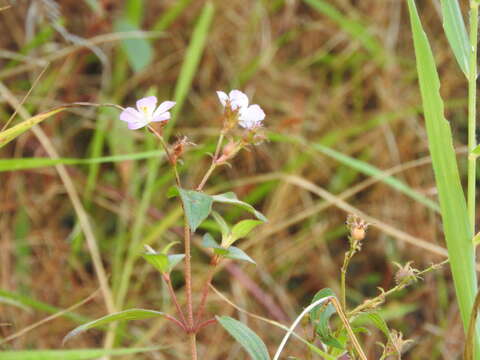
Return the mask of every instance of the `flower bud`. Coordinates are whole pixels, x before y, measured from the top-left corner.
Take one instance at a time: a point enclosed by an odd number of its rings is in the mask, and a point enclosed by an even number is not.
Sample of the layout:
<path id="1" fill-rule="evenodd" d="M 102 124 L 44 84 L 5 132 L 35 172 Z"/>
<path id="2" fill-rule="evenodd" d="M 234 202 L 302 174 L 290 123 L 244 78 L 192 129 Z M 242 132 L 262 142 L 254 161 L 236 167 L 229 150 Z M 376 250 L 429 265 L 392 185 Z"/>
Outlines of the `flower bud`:
<path id="1" fill-rule="evenodd" d="M 365 238 L 367 227 L 368 229 L 369 224 L 362 219 L 356 215 L 350 214 L 347 218 L 346 225 L 350 232 L 350 237 L 352 241 L 357 242 L 361 241 Z"/>

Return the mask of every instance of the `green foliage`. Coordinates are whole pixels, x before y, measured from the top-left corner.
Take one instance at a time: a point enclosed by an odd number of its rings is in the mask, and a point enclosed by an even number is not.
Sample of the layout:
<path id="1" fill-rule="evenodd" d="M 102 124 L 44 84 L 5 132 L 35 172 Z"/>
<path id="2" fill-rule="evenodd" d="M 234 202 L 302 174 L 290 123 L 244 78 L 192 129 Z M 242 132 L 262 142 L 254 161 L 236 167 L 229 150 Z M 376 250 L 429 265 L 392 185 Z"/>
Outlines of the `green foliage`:
<path id="1" fill-rule="evenodd" d="M 255 220 L 243 220 L 233 226 L 231 232 L 230 240 L 228 243 L 229 245 L 234 243 L 237 240 L 246 237 L 254 228 L 263 223 L 263 221 Z"/>
<path id="2" fill-rule="evenodd" d="M 163 249 L 161 253 L 158 253 L 148 246 L 146 244 L 147 253 L 142 254 L 143 258 L 159 271 L 161 273 L 170 273 L 173 269 L 185 256 L 184 254 L 178 254 L 168 255 L 168 252 L 171 247 L 179 242 L 172 242 Z"/>
<path id="3" fill-rule="evenodd" d="M 126 355 L 147 352 L 156 350 L 159 348 L 130 348 L 128 349 L 87 349 L 65 350 L 36 350 L 14 351 L 4 351 L 0 353 L 0 359 L 3 360 L 84 360 L 95 359 L 104 356 L 109 356 Z"/>
<path id="4" fill-rule="evenodd" d="M 355 318 L 353 322 L 357 326 L 368 322 L 372 324 L 383 333 L 386 337 L 388 340 L 390 337 L 390 332 L 388 326 L 385 321 L 380 315 L 379 313 L 375 312 L 363 312 L 365 313 L 361 313 L 357 316 Z"/>
<path id="5" fill-rule="evenodd" d="M 212 209 L 213 200 L 212 197 L 201 192 L 191 190 L 187 190 L 178 188 L 179 193 L 182 201 L 185 214 L 192 232 L 196 231 L 198 227 L 209 215 Z"/>
<path id="6" fill-rule="evenodd" d="M 231 192 L 215 195 L 212 196 L 213 201 L 216 202 L 230 204 L 238 206 L 249 212 L 253 214 L 260 220 L 264 222 L 268 221 L 266 217 L 262 213 L 258 211 L 251 205 L 238 199 L 235 193 Z"/>
<path id="7" fill-rule="evenodd" d="M 224 316 L 220 317 L 216 316 L 217 321 L 222 325 L 237 342 L 241 344 L 248 353 L 253 360 L 269 360 L 270 358 L 266 346 L 260 338 L 250 329 L 242 323 L 230 317 Z"/>
<path id="8" fill-rule="evenodd" d="M 468 77 L 469 71 L 469 62 L 470 46 L 468 37 L 461 11 L 457 0 L 441 0 L 443 20 L 443 25 L 447 38 L 459 65 L 464 74 Z"/>
<path id="9" fill-rule="evenodd" d="M 94 157 L 82 159 L 72 158 L 57 158 L 53 159 L 49 158 L 22 158 L 0 159 L 0 172 L 10 171 L 25 170 L 53 166 L 61 164 L 66 165 L 84 165 L 108 163 L 120 162 L 128 160 L 137 160 L 162 157 L 164 156 L 164 152 L 159 150 L 153 150 L 155 151 L 150 151 L 126 154 L 101 157 Z"/>
<path id="10" fill-rule="evenodd" d="M 466 202 L 460 181 L 450 127 L 444 116 L 442 99 L 440 95 L 440 84 L 433 55 L 427 38 L 424 32 L 413 0 L 408 0 L 408 4 L 414 43 L 421 94 L 424 110 L 429 145 L 439 197 L 445 234 L 457 297 L 464 326 L 467 328 L 477 288 L 474 254 L 474 249 L 471 241 L 473 236 L 470 231 Z"/>
<path id="11" fill-rule="evenodd" d="M 214 253 L 220 256 L 231 259 L 245 261 L 250 262 L 255 264 L 255 261 L 250 257 L 241 249 L 233 246 L 225 247 L 218 244 L 209 233 L 204 235 L 202 242 L 202 246 L 213 249 Z"/>
<path id="12" fill-rule="evenodd" d="M 68 107 L 58 107 L 58 108 L 39 114 L 28 119 L 12 127 L 0 132 L 0 148 L 4 146 L 11 141 L 23 133 L 27 131 L 35 125 L 52 116 L 66 109 Z"/>
<path id="13" fill-rule="evenodd" d="M 168 123 L 166 129 L 166 137 L 167 139 L 175 123 L 178 114 L 181 110 L 185 101 L 187 95 L 191 87 L 192 82 L 200 61 L 205 45 L 206 44 L 210 26 L 212 22 L 215 8 L 211 1 L 207 1 L 204 6 L 200 15 L 195 25 L 189 45 L 185 53 L 184 58 L 174 92 L 174 99 L 177 103 L 172 112 L 172 118 Z"/>
<path id="14" fill-rule="evenodd" d="M 332 315 L 336 313 L 336 308 L 330 303 L 325 304 L 321 304 L 317 306 L 310 311 L 310 320 L 315 329 L 316 333 L 324 344 L 340 349 L 345 349 L 345 345 L 344 341 L 340 341 L 339 335 L 334 335 L 329 325 L 329 321 Z M 321 299 L 330 296 L 335 296 L 334 292 L 328 288 L 324 288 L 317 292 L 310 303 L 312 304 Z"/>
<path id="15" fill-rule="evenodd" d="M 152 310 L 138 309 L 130 309 L 122 311 L 116 313 L 110 314 L 77 327 L 71 331 L 64 337 L 63 342 L 64 343 L 83 332 L 93 328 L 97 328 L 116 321 L 122 321 L 137 320 L 150 318 L 162 316 L 166 315 L 162 312 Z"/>
<path id="16" fill-rule="evenodd" d="M 128 61 L 130 65 L 135 72 L 139 72 L 148 66 L 151 62 L 153 58 L 153 51 L 152 47 L 150 43 L 147 39 L 143 38 L 136 38 L 134 39 L 123 39 L 121 43 L 123 49 L 127 56 Z M 115 22 L 115 29 L 117 32 L 121 32 L 140 31 L 140 29 L 128 19 L 120 19 Z"/>

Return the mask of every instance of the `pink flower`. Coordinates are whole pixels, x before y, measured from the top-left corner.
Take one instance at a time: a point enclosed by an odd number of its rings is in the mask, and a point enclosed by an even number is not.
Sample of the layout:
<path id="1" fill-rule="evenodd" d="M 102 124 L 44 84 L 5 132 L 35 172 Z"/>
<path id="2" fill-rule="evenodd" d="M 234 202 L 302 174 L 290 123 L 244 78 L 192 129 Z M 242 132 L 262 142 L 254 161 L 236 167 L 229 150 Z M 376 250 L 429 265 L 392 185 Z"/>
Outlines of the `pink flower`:
<path id="1" fill-rule="evenodd" d="M 169 111 L 176 103 L 172 101 L 164 101 L 156 108 L 157 100 L 156 96 L 150 96 L 141 99 L 136 102 L 137 109 L 128 106 L 120 115 L 120 120 L 127 122 L 129 129 L 135 130 L 146 126 L 151 122 L 161 122 L 169 120 L 172 117 Z"/>
<path id="2" fill-rule="evenodd" d="M 217 95 L 221 103 L 225 107 L 229 105 L 232 111 L 238 110 L 238 117 L 239 125 L 244 128 L 250 130 L 254 129 L 261 126 L 265 116 L 264 112 L 259 105 L 249 105 L 249 100 L 246 94 L 238 90 L 232 90 L 228 95 L 224 92 L 220 91 L 217 91 Z"/>

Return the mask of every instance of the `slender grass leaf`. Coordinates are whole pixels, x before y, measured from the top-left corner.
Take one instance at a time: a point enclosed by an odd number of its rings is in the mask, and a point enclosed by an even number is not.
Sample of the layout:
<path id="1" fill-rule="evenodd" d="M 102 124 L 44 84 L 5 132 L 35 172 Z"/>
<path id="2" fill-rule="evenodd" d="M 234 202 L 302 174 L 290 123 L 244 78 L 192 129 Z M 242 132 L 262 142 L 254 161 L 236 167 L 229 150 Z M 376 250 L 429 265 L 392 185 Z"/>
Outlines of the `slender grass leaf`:
<path id="1" fill-rule="evenodd" d="M 248 353 L 252 359 L 257 360 L 269 360 L 270 358 L 266 346 L 260 338 L 250 329 L 246 325 L 230 317 L 224 316 L 220 317 L 216 316 L 217 321 L 222 325 L 237 342 L 239 342 Z"/>
<path id="2" fill-rule="evenodd" d="M 31 311 L 31 309 L 27 306 L 26 306 L 22 303 L 16 300 L 9 297 L 5 297 L 0 295 L 0 305 L 7 305 L 12 306 L 23 309 L 23 310 L 27 311 Z"/>
<path id="3" fill-rule="evenodd" d="M 207 1 L 204 6 L 200 15 L 195 25 L 189 45 L 186 51 L 174 93 L 174 99 L 177 103 L 172 112 L 172 119 L 169 121 L 165 130 L 165 137 L 168 138 L 172 128 L 176 122 L 177 116 L 181 110 L 185 101 L 187 95 L 191 87 L 192 81 L 199 64 L 207 40 L 209 29 L 213 19 L 214 11 L 214 6 L 211 1 Z"/>
<path id="4" fill-rule="evenodd" d="M 231 204 L 238 206 L 249 212 L 253 214 L 260 220 L 264 222 L 268 221 L 266 217 L 252 206 L 249 204 L 239 200 L 234 192 L 228 192 L 226 193 L 212 196 L 213 201 L 216 202 Z"/>
<path id="5" fill-rule="evenodd" d="M 101 157 L 87 158 L 83 159 L 79 158 L 60 158 L 56 159 L 46 158 L 22 158 L 0 159 L 0 172 L 33 169 L 53 166 L 61 164 L 66 165 L 81 165 L 96 164 L 125 161 L 130 160 L 139 160 L 164 156 L 164 151 L 154 150 L 156 151 L 151 151 L 120 155 Z"/>
<path id="6" fill-rule="evenodd" d="M 461 69 L 468 79 L 469 74 L 469 63 L 470 47 L 469 40 L 459 4 L 457 0 L 441 0 L 444 30 L 455 57 Z"/>
<path id="7" fill-rule="evenodd" d="M 477 289 L 474 255 L 474 250 L 467 212 L 467 208 L 457 165 L 450 127 L 444 116 L 444 107 L 440 92 L 440 84 L 433 55 L 426 35 L 422 27 L 414 0 L 408 0 L 408 4 L 415 51 L 421 96 L 423 104 L 429 146 L 439 197 L 444 230 L 455 287 L 461 315 L 465 329 L 467 329 L 473 304 Z"/>
<path id="8" fill-rule="evenodd" d="M 39 301 L 27 296 L 11 292 L 6 290 L 0 289 L 0 295 L 4 300 L 8 299 L 29 308 L 51 314 L 55 314 L 63 311 L 63 309 Z M 62 316 L 78 323 L 90 321 L 90 319 L 74 313 L 72 312 L 67 312 L 62 314 Z"/>
<path id="9" fill-rule="evenodd" d="M 194 232 L 198 227 L 209 215 L 212 209 L 212 205 L 213 201 L 212 196 L 207 195 L 201 192 L 191 190 L 187 190 L 178 188 L 188 222 L 192 232 Z"/>
<path id="10" fill-rule="evenodd" d="M 310 150 L 321 153 L 338 161 L 343 164 L 364 174 L 375 178 L 396 190 L 425 205 L 436 212 L 440 212 L 440 208 L 438 204 L 401 181 L 370 164 L 339 152 L 331 148 L 321 144 L 308 142 L 304 139 L 297 137 L 285 134 L 271 133 L 275 141 L 289 142 L 301 145 Z"/>
<path id="11" fill-rule="evenodd" d="M 11 141 L 20 135 L 28 130 L 35 125 L 52 116 L 66 109 L 68 107 L 61 107 L 54 109 L 44 113 L 39 114 L 28 119 L 4 131 L 0 132 L 0 148 L 4 146 Z"/>
<path id="12" fill-rule="evenodd" d="M 361 44 L 378 62 L 382 62 L 384 57 L 383 48 L 381 44 L 370 32 L 363 23 L 357 20 L 354 20 L 344 15 L 328 1 L 324 0 L 305 0 L 303 1 L 317 11 L 323 14 L 331 19 L 340 26 L 340 28 Z"/>
<path id="13" fill-rule="evenodd" d="M 13 351 L 4 351 L 0 353 L 0 359 L 3 360 L 84 360 L 95 359 L 104 356 L 108 356 L 125 355 L 146 352 L 153 351 L 159 349 L 154 347 L 155 348 L 141 348 L 119 349 L 87 349 L 65 350 L 35 350 Z"/>
<path id="14" fill-rule="evenodd" d="M 170 27 L 171 24 L 177 19 L 179 15 L 181 15 L 184 9 L 190 4 L 192 0 L 177 0 L 167 9 L 157 21 L 153 27 L 153 30 L 158 31 L 163 31 Z"/>
<path id="15" fill-rule="evenodd" d="M 137 320 L 150 318 L 162 316 L 166 315 L 162 312 L 152 310 L 138 309 L 130 309 L 107 315 L 103 317 L 84 324 L 77 327 L 73 330 L 68 333 L 63 340 L 63 343 L 67 342 L 71 338 L 81 333 L 90 329 L 102 326 L 116 321 L 120 321 Z"/>

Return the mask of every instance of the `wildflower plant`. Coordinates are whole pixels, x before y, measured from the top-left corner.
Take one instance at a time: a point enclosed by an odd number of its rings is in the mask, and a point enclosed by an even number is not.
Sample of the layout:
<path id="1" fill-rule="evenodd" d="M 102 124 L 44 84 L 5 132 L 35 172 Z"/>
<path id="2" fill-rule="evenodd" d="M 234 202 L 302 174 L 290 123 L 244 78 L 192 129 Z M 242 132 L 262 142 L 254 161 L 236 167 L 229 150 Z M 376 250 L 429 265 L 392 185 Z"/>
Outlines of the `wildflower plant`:
<path id="1" fill-rule="evenodd" d="M 238 247 L 233 246 L 237 241 L 247 236 L 256 227 L 267 221 L 264 215 L 249 204 L 239 200 L 233 192 L 212 195 L 204 193 L 204 188 L 214 170 L 219 166 L 226 165 L 243 149 L 262 140 L 261 129 L 265 114 L 259 105 L 250 105 L 247 95 L 238 90 L 232 90 L 229 95 L 218 90 L 217 94 L 223 109 L 223 119 L 217 146 L 209 167 L 195 189 L 184 188 L 176 165 L 184 155 L 186 147 L 194 145 L 186 136 L 181 137 L 174 143 L 169 145 L 163 134 L 163 128 L 171 117 L 169 110 L 176 106 L 174 101 L 164 101 L 157 107 L 158 99 L 154 96 L 145 97 L 136 101 L 136 108 L 128 107 L 121 111 L 120 120 L 126 122 L 129 129 L 136 130 L 147 128 L 158 140 L 165 153 L 175 175 L 176 186 L 167 194 L 181 203 L 184 214 L 184 253 L 170 254 L 176 242 L 168 244 L 160 252 L 147 245 L 143 258 L 159 272 L 168 288 L 171 299 L 175 306 L 177 314 L 167 314 L 155 310 L 131 309 L 114 313 L 80 326 L 73 330 L 65 337 L 64 341 L 84 331 L 113 321 L 142 319 L 152 317 L 163 316 L 179 327 L 188 337 L 191 359 L 197 359 L 196 335 L 203 328 L 218 321 L 234 335 L 239 330 L 255 336 L 246 326 L 227 317 L 217 318 L 213 317 L 205 318 L 207 300 L 211 282 L 217 266 L 225 259 L 230 259 L 255 263 L 253 259 Z M 221 238 L 218 242 L 210 233 L 204 234 L 201 245 L 210 250 L 211 256 L 211 269 L 201 292 L 199 304 L 194 304 L 192 291 L 191 250 L 192 235 L 210 215 L 218 225 L 221 231 Z M 219 203 L 240 207 L 255 218 L 242 220 L 230 227 L 214 206 Z M 170 272 L 182 262 L 184 263 L 185 290 L 186 296 L 184 308 L 178 298 L 170 279 Z M 235 130 L 237 126 L 244 131 L 239 136 Z"/>

